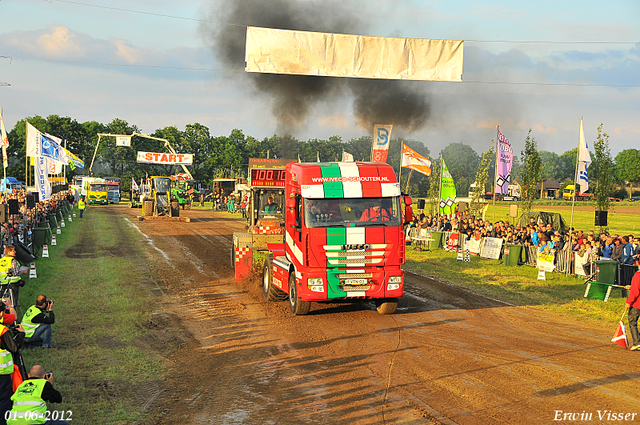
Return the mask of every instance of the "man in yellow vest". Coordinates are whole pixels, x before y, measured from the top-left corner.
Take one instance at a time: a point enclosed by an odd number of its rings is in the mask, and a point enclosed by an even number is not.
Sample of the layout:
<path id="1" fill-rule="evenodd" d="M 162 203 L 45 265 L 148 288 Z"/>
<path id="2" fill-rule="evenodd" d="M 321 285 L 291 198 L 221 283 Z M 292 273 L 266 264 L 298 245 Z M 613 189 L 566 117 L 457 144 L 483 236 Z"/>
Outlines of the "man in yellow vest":
<path id="1" fill-rule="evenodd" d="M 28 272 L 28 268 L 22 268 L 15 258 L 16 254 L 15 246 L 9 245 L 4 250 L 4 256 L 0 260 L 0 279 L 12 277 L 17 277 Z M 17 305 L 19 293 L 19 288 L 24 286 L 25 282 L 22 278 L 16 282 L 8 284 L 8 288 L 12 289 L 13 293 L 13 302 Z"/>
<path id="2" fill-rule="evenodd" d="M 83 213 L 86 208 L 86 204 L 84 196 L 82 196 L 78 202 L 78 206 L 80 213 L 80 218 L 84 217 L 83 216 Z"/>
<path id="3" fill-rule="evenodd" d="M 4 324 L 0 324 L 0 424 L 6 424 L 6 413 L 11 409 L 13 388 L 11 375 L 14 371 L 13 355 L 17 353 L 24 337 L 24 334 L 21 326 L 16 327 L 19 332 L 15 341 L 9 329 Z M 5 317 L 7 310 L 5 305 L 0 302 L 0 323 L 5 323 Z"/>
<path id="4" fill-rule="evenodd" d="M 21 384 L 17 388 L 15 394 L 10 398 L 13 402 L 13 407 L 7 417 L 7 425 L 39 424 L 54 425 L 70 425 L 65 420 L 53 419 L 48 419 L 46 402 L 57 403 L 62 402 L 62 395 L 53 386 L 53 374 L 49 372 L 46 374 L 44 368 L 40 365 L 34 365 L 29 372 L 29 377 Z M 61 410 L 64 415 L 67 411 Z"/>
<path id="5" fill-rule="evenodd" d="M 52 326 L 55 322 L 55 315 L 53 311 L 53 301 L 48 299 L 45 295 L 39 295 L 36 299 L 36 304 L 31 306 L 24 314 L 22 320 L 22 326 L 25 332 L 25 342 L 30 346 L 40 346 L 44 348 L 52 348 Z"/>

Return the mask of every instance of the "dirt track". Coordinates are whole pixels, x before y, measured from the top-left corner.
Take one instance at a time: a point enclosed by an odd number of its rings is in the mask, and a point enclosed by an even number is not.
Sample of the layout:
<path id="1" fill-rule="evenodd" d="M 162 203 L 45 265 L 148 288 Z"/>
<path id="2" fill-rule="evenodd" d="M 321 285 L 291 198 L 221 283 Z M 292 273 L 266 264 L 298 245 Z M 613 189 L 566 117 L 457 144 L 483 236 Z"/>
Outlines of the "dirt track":
<path id="1" fill-rule="evenodd" d="M 137 227 L 151 275 L 163 292 L 158 298 L 159 312 L 148 325 L 155 336 L 150 342 L 182 347 L 166 361 L 172 371 L 160 390 L 150 391 L 142 401 L 154 414 L 152 424 L 292 424 L 296 423 L 403 424 L 498 424 L 553 423 L 558 410 L 564 413 L 592 413 L 592 423 L 608 423 L 598 420 L 598 409 L 635 414 L 635 422 L 640 422 L 638 355 L 609 342 L 615 326 L 605 329 L 588 329 L 582 324 L 544 315 L 532 308 L 511 306 L 467 292 L 459 288 L 414 275 L 407 275 L 406 294 L 395 315 L 380 316 L 372 303 L 313 305 L 309 316 L 292 317 L 286 303 L 268 303 L 261 298 L 259 277 L 241 284 L 234 282 L 230 261 L 233 231 L 244 231 L 244 224 L 227 214 L 208 211 L 187 211 L 192 223 L 140 222 L 134 219 L 139 210 L 110 206 L 105 213 L 123 215 L 122 225 Z"/>

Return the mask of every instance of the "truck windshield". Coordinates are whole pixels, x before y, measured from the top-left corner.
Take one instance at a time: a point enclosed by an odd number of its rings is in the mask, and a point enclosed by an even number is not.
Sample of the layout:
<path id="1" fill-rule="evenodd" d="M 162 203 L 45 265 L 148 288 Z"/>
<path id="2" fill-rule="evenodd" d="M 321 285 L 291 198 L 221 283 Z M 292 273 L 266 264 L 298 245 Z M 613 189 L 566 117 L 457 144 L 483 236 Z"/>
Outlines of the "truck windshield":
<path id="1" fill-rule="evenodd" d="M 119 192 L 119 185 L 108 185 L 108 188 L 109 192 Z"/>
<path id="2" fill-rule="evenodd" d="M 399 197 L 382 197 L 376 198 L 320 199 L 304 199 L 305 225 L 310 228 L 342 226 L 352 226 L 361 227 L 374 225 L 389 226 L 399 226 L 401 223 Z"/>
<path id="3" fill-rule="evenodd" d="M 105 192 L 107 191 L 107 185 L 103 183 L 93 183 L 91 184 L 90 185 L 90 191 Z"/>
<path id="4" fill-rule="evenodd" d="M 169 192 L 170 188 L 170 179 L 168 178 L 154 178 L 154 183 L 156 190 L 157 193 L 162 194 Z"/>

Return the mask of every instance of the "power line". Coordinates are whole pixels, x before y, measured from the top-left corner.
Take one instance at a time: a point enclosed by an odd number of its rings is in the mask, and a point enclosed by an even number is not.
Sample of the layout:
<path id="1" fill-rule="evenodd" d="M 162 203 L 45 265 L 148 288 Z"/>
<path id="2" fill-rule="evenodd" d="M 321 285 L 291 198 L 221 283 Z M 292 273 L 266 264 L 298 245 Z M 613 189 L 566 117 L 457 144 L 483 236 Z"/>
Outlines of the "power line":
<path id="1" fill-rule="evenodd" d="M 198 22 L 219 24 L 240 27 L 247 27 L 247 24 L 240 24 L 202 19 L 151 12 L 107 6 L 91 4 L 70 0 L 56 0 L 58 2 L 103 9 L 115 11 L 161 17 L 175 19 Z M 530 41 L 522 40 L 486 40 L 468 39 L 464 42 L 481 43 L 489 43 L 526 44 L 635 44 L 640 42 L 640 41 L 563 41 L 541 40 L 534 40 Z"/>

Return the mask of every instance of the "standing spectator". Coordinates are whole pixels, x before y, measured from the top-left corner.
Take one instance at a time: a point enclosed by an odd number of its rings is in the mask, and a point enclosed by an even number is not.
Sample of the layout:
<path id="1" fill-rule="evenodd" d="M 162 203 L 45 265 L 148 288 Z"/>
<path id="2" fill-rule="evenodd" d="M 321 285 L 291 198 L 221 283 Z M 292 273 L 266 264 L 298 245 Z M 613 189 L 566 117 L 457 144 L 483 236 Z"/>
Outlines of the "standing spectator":
<path id="1" fill-rule="evenodd" d="M 13 355 L 15 355 L 19 349 L 19 346 L 24 338 L 24 334 L 21 325 L 17 329 L 19 332 L 15 341 L 11 333 L 4 323 L 5 315 L 7 311 L 5 304 L 0 304 L 0 324 L 0 341 L 0 425 L 6 425 L 6 412 L 11 409 L 11 399 L 13 392 L 13 388 L 11 375 L 14 371 Z"/>
<path id="2" fill-rule="evenodd" d="M 82 196 L 78 202 L 78 206 L 80 213 L 80 218 L 84 217 L 83 216 L 83 213 L 86 208 L 86 205 L 84 196 Z"/>
<path id="3" fill-rule="evenodd" d="M 44 368 L 40 365 L 34 365 L 29 372 L 29 376 L 23 383 L 18 386 L 15 393 L 11 398 L 13 405 L 7 424 L 11 425 L 30 424 L 59 425 L 69 425 L 67 421 L 47 419 L 47 407 L 46 402 L 57 403 L 62 402 L 62 394 L 53 387 L 53 374 L 50 372 L 45 373 Z M 38 419 L 26 421 L 25 416 L 33 418 L 34 416 Z"/>
<path id="4" fill-rule="evenodd" d="M 620 269 L 620 285 L 626 286 L 630 284 L 632 278 L 637 269 L 633 264 L 634 258 L 634 250 L 632 244 L 630 243 L 629 236 L 623 236 L 621 245 L 622 249 Z"/>
<path id="5" fill-rule="evenodd" d="M 4 250 L 4 257 L 0 258 L 0 274 L 5 274 L 10 277 L 17 277 L 28 272 L 28 268 L 22 268 L 15 258 L 16 254 L 15 247 L 12 245 L 8 245 Z M 16 283 L 9 284 L 9 288 L 13 290 L 15 303 L 18 304 L 19 288 L 25 285 L 25 281 L 21 279 Z"/>
<path id="6" fill-rule="evenodd" d="M 638 320 L 640 317 L 640 272 L 636 272 L 632 279 L 631 285 L 626 287 L 630 292 L 626 301 L 626 305 L 628 310 L 628 318 L 629 326 L 632 337 L 633 344 L 629 350 L 640 350 L 640 335 L 638 329 Z"/>
<path id="7" fill-rule="evenodd" d="M 611 258 L 613 251 L 614 246 L 613 242 L 613 238 L 612 238 L 608 236 L 603 240 L 605 241 L 603 246 L 602 247 L 602 257 L 609 259 L 611 259 Z M 601 241 L 602 239 L 602 234 L 601 236 Z"/>
<path id="8" fill-rule="evenodd" d="M 29 346 L 40 346 L 44 348 L 52 348 L 52 326 L 55 322 L 55 315 L 53 311 L 53 301 L 48 299 L 45 295 L 39 295 L 36 299 L 36 304 L 31 306 L 25 313 L 22 320 L 22 324 L 25 330 L 26 341 Z"/>
<path id="9" fill-rule="evenodd" d="M 621 239 L 616 237 L 613 243 L 613 247 L 611 257 L 611 259 L 617 261 L 621 261 L 623 248 Z"/>

